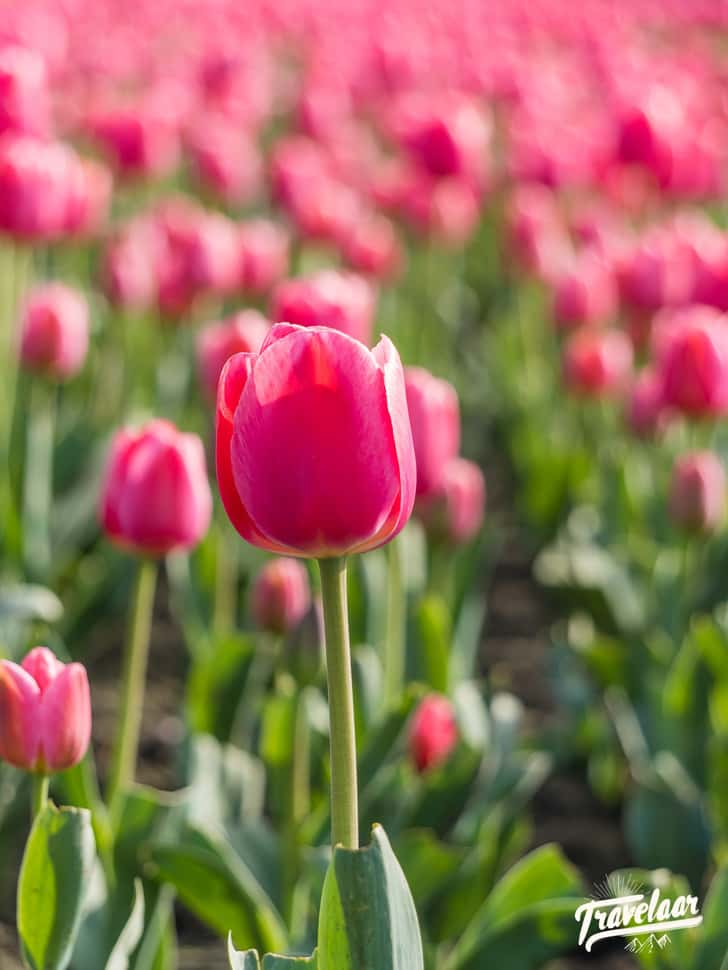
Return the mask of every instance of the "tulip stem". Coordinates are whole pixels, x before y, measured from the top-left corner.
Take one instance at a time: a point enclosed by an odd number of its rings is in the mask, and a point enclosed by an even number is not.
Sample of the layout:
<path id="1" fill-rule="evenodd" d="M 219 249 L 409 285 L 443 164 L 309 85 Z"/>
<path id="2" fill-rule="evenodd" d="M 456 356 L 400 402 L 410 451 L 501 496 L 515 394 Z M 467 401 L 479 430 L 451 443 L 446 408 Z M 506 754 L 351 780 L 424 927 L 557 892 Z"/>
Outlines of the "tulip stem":
<path id="1" fill-rule="evenodd" d="M 405 647 L 406 639 L 402 568 L 402 557 L 399 541 L 396 537 L 387 546 L 388 576 L 386 628 L 384 658 L 384 703 L 389 709 L 398 703 L 403 687 L 405 663 Z"/>
<path id="2" fill-rule="evenodd" d="M 324 615 L 330 723 L 332 844 L 351 849 L 358 849 L 358 803 L 355 721 L 347 605 L 346 559 L 342 558 L 319 559 Z"/>
<path id="3" fill-rule="evenodd" d="M 107 791 L 107 799 L 113 819 L 119 797 L 134 780 L 144 700 L 147 666 L 157 574 L 157 563 L 149 558 L 139 561 L 124 657 L 120 714 Z"/>
<path id="4" fill-rule="evenodd" d="M 52 499 L 54 431 L 56 412 L 56 388 L 39 378 L 33 381 L 30 388 L 30 401 L 23 489 L 23 514 L 24 560 L 29 577 L 35 581 L 45 581 L 51 565 L 50 516 Z"/>
<path id="5" fill-rule="evenodd" d="M 236 625 L 238 585 L 237 542 L 231 542 L 227 522 L 222 522 L 216 534 L 216 561 L 213 618 L 213 628 L 216 634 L 223 635 L 232 632 Z"/>
<path id="6" fill-rule="evenodd" d="M 49 776 L 46 774 L 33 774 L 31 781 L 31 805 L 32 819 L 36 818 L 47 804 L 49 795 Z"/>

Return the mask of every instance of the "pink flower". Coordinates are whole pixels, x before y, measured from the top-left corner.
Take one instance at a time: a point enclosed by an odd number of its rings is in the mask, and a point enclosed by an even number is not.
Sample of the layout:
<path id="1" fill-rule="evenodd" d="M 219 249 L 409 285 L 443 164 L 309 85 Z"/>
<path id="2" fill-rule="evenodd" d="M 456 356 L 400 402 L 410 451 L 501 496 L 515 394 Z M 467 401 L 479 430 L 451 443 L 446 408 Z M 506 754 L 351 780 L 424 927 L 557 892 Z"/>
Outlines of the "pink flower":
<path id="1" fill-rule="evenodd" d="M 417 771 L 424 773 L 442 764 L 448 757 L 456 745 L 459 735 L 457 724 L 451 702 L 444 695 L 430 694 L 421 701 L 413 716 L 410 728 L 409 739 L 410 754 Z"/>
<path id="2" fill-rule="evenodd" d="M 564 272 L 558 276 L 553 285 L 554 316 L 559 328 L 570 329 L 585 325 L 605 323 L 617 312 L 617 293 L 611 270 L 600 255 L 595 252 L 587 251 L 582 255 Z"/>
<path id="3" fill-rule="evenodd" d="M 0 138 L 0 231 L 23 240 L 34 241 L 48 241 L 58 237 L 65 231 L 69 204 L 69 193 L 78 158 L 67 147 L 59 143 L 44 143 L 29 137 L 8 134 Z"/>
<path id="4" fill-rule="evenodd" d="M 22 364 L 28 369 L 62 380 L 72 377 L 82 368 L 87 353 L 89 338 L 88 307 L 84 297 L 80 292 L 60 283 L 48 283 L 35 288 L 28 297 L 23 314 L 20 353 Z"/>
<path id="5" fill-rule="evenodd" d="M 630 340 L 623 332 L 616 330 L 605 330 L 601 331 L 583 330 L 575 333 L 566 345 L 564 357 L 564 376 L 567 386 L 576 393 L 588 397 L 594 397 L 618 395 L 624 390 L 632 370 L 633 352 Z"/>
<path id="6" fill-rule="evenodd" d="M 469 178 L 479 181 L 483 179 L 489 159 L 490 137 L 490 124 L 480 108 L 474 101 L 464 98 L 444 98 L 441 106 L 434 106 L 431 98 L 422 98 L 415 104 L 404 104 L 404 116 L 397 122 L 402 129 L 402 138 L 406 148 L 413 160 L 431 175 L 437 178 L 453 176 Z"/>
<path id="7" fill-rule="evenodd" d="M 271 317 L 276 322 L 288 322 L 304 327 L 323 326 L 338 330 L 368 345 L 371 341 L 373 320 L 375 308 L 375 291 L 371 284 L 358 275 L 334 270 L 323 270 L 309 276 L 286 280 L 278 285 L 273 293 Z"/>
<path id="8" fill-rule="evenodd" d="M 93 160 L 79 158 L 69 183 L 69 192 L 63 229 L 70 235 L 84 237 L 95 234 L 102 227 L 108 218 L 113 186 L 111 173 L 105 166 Z"/>
<path id="9" fill-rule="evenodd" d="M 644 368 L 633 383 L 627 405 L 627 421 L 630 428 L 635 435 L 642 438 L 652 438 L 658 435 L 666 423 L 667 414 L 664 402 L 663 385 L 660 375 L 650 368 Z"/>
<path id="10" fill-rule="evenodd" d="M 91 709 L 89 685 L 85 668 L 79 663 L 63 664 L 46 647 L 36 647 L 25 658 L 21 666 L 5 659 L 0 662 L 0 758 L 19 768 L 32 772 L 49 773 L 66 770 L 82 760 L 90 743 L 91 725 Z"/>
<path id="11" fill-rule="evenodd" d="M 50 123 L 50 109 L 46 66 L 42 56 L 29 48 L 6 44 L 0 50 L 0 133 L 8 131 L 17 133 L 44 136 L 48 134 Z"/>
<path id="12" fill-rule="evenodd" d="M 674 523 L 681 528 L 691 532 L 707 534 L 717 531 L 724 522 L 726 507 L 726 475 L 720 459 L 713 451 L 690 452 L 678 458 L 673 469 L 670 491 L 669 504 L 670 515 Z"/>
<path id="13" fill-rule="evenodd" d="M 202 442 L 198 435 L 181 433 L 171 422 L 156 419 L 136 430 L 125 428 L 117 432 L 112 442 L 102 493 L 100 514 L 103 527 L 110 539 L 119 545 L 141 555 L 162 556 L 173 550 L 189 549 L 198 543 L 207 531 L 211 517 L 212 503 Z"/>
<path id="14" fill-rule="evenodd" d="M 238 353 L 258 353 L 267 334 L 270 326 L 265 317 L 256 310 L 243 310 L 222 321 L 209 324 L 199 332 L 197 340 L 197 357 L 200 382 L 205 392 L 214 398 L 217 392 L 218 381 L 224 365 L 231 356 Z"/>
<path id="15" fill-rule="evenodd" d="M 239 205 L 252 199 L 260 189 L 262 180 L 262 167 L 260 155 L 252 139 L 240 130 L 238 126 L 212 118 L 206 118 L 194 131 L 189 141 L 189 153 L 196 177 L 203 186 L 230 205 Z"/>
<path id="16" fill-rule="evenodd" d="M 365 275 L 378 279 L 388 279 L 397 275 L 402 265 L 403 259 L 402 247 L 393 223 L 384 216 L 375 214 L 353 226 L 350 234 L 341 243 L 342 256 L 351 268 Z"/>
<path id="17" fill-rule="evenodd" d="M 170 118 L 166 117 L 165 113 L 152 107 L 138 104 L 127 107 L 112 108 L 96 115 L 89 123 L 91 133 L 121 174 L 127 176 L 159 176 L 170 173 L 176 166 L 179 158 L 179 132 Z"/>
<path id="18" fill-rule="evenodd" d="M 237 244 L 238 248 L 237 285 L 244 293 L 255 295 L 265 294 L 286 275 L 289 262 L 290 237 L 287 231 L 281 226 L 269 220 L 255 219 L 241 224 L 238 229 Z"/>
<path id="19" fill-rule="evenodd" d="M 251 608 L 254 621 L 260 629 L 276 634 L 284 634 L 296 627 L 306 614 L 311 604 L 311 594 L 308 574 L 305 567 L 296 559 L 286 558 L 277 558 L 267 562 L 254 579 L 251 590 Z"/>
<path id="20" fill-rule="evenodd" d="M 436 490 L 419 499 L 416 504 L 416 513 L 432 538 L 457 543 L 467 542 L 478 533 L 484 518 L 486 498 L 486 488 L 484 475 L 478 465 L 464 458 L 455 457 L 446 464 Z"/>
<path id="21" fill-rule="evenodd" d="M 438 489 L 446 464 L 457 456 L 460 444 L 460 417 L 458 397 L 454 387 L 447 381 L 437 378 L 423 368 L 409 366 L 405 371 L 406 392 L 417 466 L 417 497 L 426 496 Z"/>
<path id="22" fill-rule="evenodd" d="M 311 557 L 334 556 L 366 551 L 388 542 L 402 529 L 413 512 L 416 470 L 401 363 L 395 349 L 386 336 L 371 351 L 358 341 L 335 330 L 278 324 L 272 328 L 258 355 L 236 355 L 227 362 L 219 382 L 217 412 L 217 477 L 223 504 L 235 528 L 250 543 L 273 552 Z"/>
<path id="23" fill-rule="evenodd" d="M 687 416 L 697 418 L 723 415 L 728 412 L 728 320 L 716 312 L 707 308 L 694 308 L 674 314 L 656 334 L 658 369 L 662 381 L 664 402 Z"/>

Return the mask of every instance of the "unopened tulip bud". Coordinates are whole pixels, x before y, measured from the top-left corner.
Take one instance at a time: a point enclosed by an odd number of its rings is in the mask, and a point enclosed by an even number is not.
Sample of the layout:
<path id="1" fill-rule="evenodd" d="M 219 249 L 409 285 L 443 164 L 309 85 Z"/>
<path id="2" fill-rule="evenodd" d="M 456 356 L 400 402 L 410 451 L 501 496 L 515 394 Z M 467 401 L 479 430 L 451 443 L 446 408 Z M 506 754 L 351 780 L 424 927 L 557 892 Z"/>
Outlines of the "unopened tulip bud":
<path id="1" fill-rule="evenodd" d="M 560 328 L 571 329 L 584 325 L 604 323 L 615 314 L 617 307 L 617 294 L 611 271 L 599 254 L 591 253 L 580 258 L 555 280 L 553 289 L 554 315 L 557 324 Z"/>
<path id="2" fill-rule="evenodd" d="M 236 353 L 258 353 L 269 329 L 269 322 L 256 310 L 243 310 L 225 320 L 207 325 L 200 332 L 197 339 L 197 351 L 198 369 L 201 385 L 208 396 L 215 397 L 220 374 L 227 360 Z"/>
<path id="3" fill-rule="evenodd" d="M 437 490 L 445 467 L 458 454 L 460 442 L 460 417 L 458 397 L 454 387 L 447 381 L 437 378 L 423 368 L 410 367 L 405 370 L 407 401 L 417 463 L 417 497 L 425 496 Z"/>
<path id="4" fill-rule="evenodd" d="M 625 388 L 631 372 L 633 361 L 633 352 L 630 340 L 623 332 L 615 330 L 606 330 L 600 331 L 585 330 L 575 333 L 565 348 L 564 369 L 564 377 L 567 385 L 574 393 L 587 397 L 598 397 L 619 395 Z"/>
<path id="5" fill-rule="evenodd" d="M 319 599 L 312 602 L 302 619 L 295 627 L 285 641 L 286 668 L 294 678 L 300 687 L 315 683 L 319 678 L 324 668 L 324 629 L 322 603 Z"/>
<path id="6" fill-rule="evenodd" d="M 709 534 L 718 530 L 725 519 L 726 503 L 726 475 L 719 457 L 712 451 L 691 452 L 678 458 L 673 469 L 669 502 L 670 515 L 675 524 L 686 531 L 704 534 Z"/>
<path id="7" fill-rule="evenodd" d="M 302 563 L 295 559 L 287 558 L 276 558 L 265 565 L 254 579 L 251 590 L 251 608 L 254 621 L 260 629 L 279 635 L 287 633 L 301 621 L 310 606 L 311 596 L 308 574 Z"/>
<path id="8" fill-rule="evenodd" d="M 88 347 L 89 335 L 88 307 L 82 294 L 61 283 L 50 283 L 38 287 L 30 293 L 23 313 L 20 355 L 23 366 L 29 370 L 35 371 L 60 380 L 68 379 L 79 371 L 85 360 Z"/>
<path id="9" fill-rule="evenodd" d="M 484 475 L 478 465 L 466 459 L 458 457 L 449 461 L 445 467 L 437 489 L 417 502 L 416 512 L 431 537 L 436 540 L 457 543 L 467 542 L 477 534 L 484 519 L 486 499 L 486 488 Z"/>
<path id="10" fill-rule="evenodd" d="M 242 224 L 238 231 L 238 253 L 237 284 L 244 293 L 259 295 L 266 293 L 287 274 L 289 260 L 290 238 L 288 232 L 282 227 L 271 221 L 263 219 L 257 219 Z"/>
<path id="11" fill-rule="evenodd" d="M 368 345 L 371 340 L 375 301 L 375 290 L 369 282 L 356 274 L 329 270 L 324 270 L 310 276 L 286 280 L 278 285 L 273 295 L 272 317 L 274 321 L 291 323 L 303 327 L 325 326 L 340 331 Z"/>
<path id="12" fill-rule="evenodd" d="M 37 647 L 28 654 L 21 665 L 5 660 L 0 661 L 0 758 L 19 768 L 45 774 L 63 771 L 77 764 L 84 756 L 89 745 L 91 730 L 91 709 L 89 685 L 85 668 L 79 663 L 63 664 L 46 647 Z"/>
<path id="13" fill-rule="evenodd" d="M 691 418 L 722 416 L 728 412 L 728 319 L 707 308 L 698 308 L 675 315 L 660 342 L 658 368 L 662 378 L 665 403 Z"/>
<path id="14" fill-rule="evenodd" d="M 652 438 L 658 435 L 666 423 L 667 413 L 665 408 L 662 381 L 658 373 L 650 369 L 645 369 L 638 376 L 633 384 L 627 404 L 627 422 L 632 432 L 637 436 L 643 438 Z"/>
<path id="15" fill-rule="evenodd" d="M 451 702 L 444 695 L 430 694 L 422 700 L 412 718 L 409 737 L 410 755 L 418 773 L 424 773 L 443 763 L 448 757 L 457 743 L 459 735 L 457 724 Z"/>

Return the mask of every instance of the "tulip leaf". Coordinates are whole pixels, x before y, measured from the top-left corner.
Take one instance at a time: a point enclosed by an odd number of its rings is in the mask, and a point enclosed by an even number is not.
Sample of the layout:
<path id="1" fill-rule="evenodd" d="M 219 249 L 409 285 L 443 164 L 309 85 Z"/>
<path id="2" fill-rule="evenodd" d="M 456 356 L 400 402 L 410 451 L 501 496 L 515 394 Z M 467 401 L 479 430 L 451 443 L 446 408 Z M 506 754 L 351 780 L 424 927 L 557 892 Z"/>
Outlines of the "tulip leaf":
<path id="1" fill-rule="evenodd" d="M 707 894 L 703 908 L 704 921 L 699 944 L 692 966 L 694 970 L 722 970 L 724 960 L 728 959 L 728 926 L 726 922 L 725 915 L 728 910 L 728 868 L 723 868 L 716 875 Z"/>
<path id="2" fill-rule="evenodd" d="M 56 624 L 62 617 L 64 612 L 62 603 L 52 590 L 42 585 L 21 584 L 17 585 L 5 586 L 0 592 L 0 618 L 27 621 L 38 621 L 49 624 Z"/>
<path id="3" fill-rule="evenodd" d="M 407 882 L 383 828 L 374 826 L 371 846 L 358 850 L 337 848 L 325 882 L 319 924 L 318 970 L 423 970 L 424 962 L 422 944 L 415 907 Z"/>
<path id="4" fill-rule="evenodd" d="M 120 934 L 108 959 L 105 970 L 129 970 L 131 963 L 131 957 L 141 939 L 144 929 L 145 904 L 143 887 L 140 880 L 136 880 L 134 904 L 129 919 Z"/>
<path id="5" fill-rule="evenodd" d="M 59 810 L 49 803 L 36 817 L 25 850 L 18 887 L 18 928 L 23 956 L 30 970 L 65 970 L 71 957 L 74 941 L 79 928 L 85 891 L 91 878 L 95 856 L 95 846 L 90 814 L 86 809 L 64 808 Z"/>

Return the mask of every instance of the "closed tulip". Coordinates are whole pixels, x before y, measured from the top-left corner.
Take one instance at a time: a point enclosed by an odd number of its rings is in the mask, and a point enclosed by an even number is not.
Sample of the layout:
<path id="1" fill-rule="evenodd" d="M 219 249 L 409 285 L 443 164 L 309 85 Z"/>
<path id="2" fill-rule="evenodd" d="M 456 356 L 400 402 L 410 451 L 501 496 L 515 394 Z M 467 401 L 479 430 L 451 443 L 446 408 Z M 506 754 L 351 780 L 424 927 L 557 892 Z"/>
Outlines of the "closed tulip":
<path id="1" fill-rule="evenodd" d="M 630 340 L 623 332 L 615 330 L 592 331 L 585 330 L 575 333 L 565 348 L 564 367 L 564 375 L 567 386 L 576 394 L 587 397 L 618 396 L 626 387 L 633 364 L 633 352 Z"/>
<path id="2" fill-rule="evenodd" d="M 291 323 L 304 327 L 327 327 L 335 329 L 368 345 L 371 340 L 373 319 L 375 307 L 375 292 L 371 284 L 358 275 L 334 270 L 323 270 L 310 276 L 287 280 L 279 284 L 273 293 L 272 316 L 274 321 Z"/>
<path id="3" fill-rule="evenodd" d="M 678 458 L 673 469 L 669 500 L 669 509 L 672 520 L 679 527 L 689 532 L 707 534 L 717 531 L 725 520 L 726 504 L 726 475 L 720 459 L 713 451 L 701 451 L 686 454 Z"/>
<path id="4" fill-rule="evenodd" d="M 23 313 L 20 355 L 23 366 L 30 370 L 61 380 L 67 379 L 77 373 L 85 361 L 89 339 L 88 307 L 83 295 L 70 287 L 60 283 L 50 283 L 38 287 L 30 294 Z"/>
<path id="5" fill-rule="evenodd" d="M 137 430 L 126 428 L 118 431 L 113 441 L 102 494 L 101 522 L 109 538 L 117 544 L 145 556 L 162 556 L 174 550 L 188 549 L 197 544 L 207 531 L 212 511 L 212 499 L 207 475 L 203 443 L 197 435 L 181 433 L 172 423 L 162 420 L 153 420 Z"/>
<path id="6" fill-rule="evenodd" d="M 405 370 L 406 391 L 417 465 L 417 497 L 434 493 L 438 487 L 446 464 L 458 454 L 460 443 L 460 417 L 457 393 L 450 383 L 434 376 L 423 368 L 410 367 Z"/>
<path id="7" fill-rule="evenodd" d="M 46 241 L 56 239 L 65 231 L 69 202 L 69 194 L 77 158 L 65 145 L 53 142 L 45 143 L 30 137 L 7 134 L 0 138 L 0 232 L 27 241 Z"/>
<path id="8" fill-rule="evenodd" d="M 280 323 L 271 329 L 259 355 L 238 354 L 227 362 L 219 382 L 217 412 L 217 476 L 223 502 L 234 527 L 250 543 L 273 552 L 312 557 L 333 557 L 372 549 L 387 542 L 401 530 L 411 515 L 414 499 L 416 469 L 400 358 L 390 340 L 384 336 L 373 350 L 337 331 L 321 327 L 305 328 Z"/>
<path id="9" fill-rule="evenodd" d="M 444 695 L 430 694 L 422 700 L 412 719 L 409 737 L 410 755 L 418 773 L 424 773 L 443 763 L 448 757 L 457 743 L 458 737 L 458 728 L 451 702 Z"/>
<path id="10" fill-rule="evenodd" d="M 79 663 L 63 664 L 46 647 L 37 647 L 26 656 L 21 665 L 5 660 L 0 661 L 0 758 L 19 768 L 45 774 L 66 770 L 81 761 L 89 745 L 91 730 L 91 709 L 89 685 L 85 668 Z"/>
<path id="11" fill-rule="evenodd" d="M 580 326 L 604 323 L 617 312 L 617 292 L 610 268 L 601 256 L 595 252 L 587 252 L 578 259 L 555 280 L 553 286 L 554 317 L 558 326 L 563 329 L 572 329 Z"/>
<path id="12" fill-rule="evenodd" d="M 237 242 L 238 248 L 237 285 L 245 293 L 260 295 L 266 293 L 287 274 L 289 259 L 290 240 L 288 232 L 282 227 L 271 221 L 263 219 L 256 219 L 242 224 L 238 230 Z"/>
<path id="13" fill-rule="evenodd" d="M 486 494 L 485 479 L 481 469 L 474 462 L 458 457 L 448 462 L 444 469 L 439 485 L 436 490 L 418 501 L 416 509 L 419 517 L 430 535 L 437 540 L 458 543 L 467 542 L 476 535 L 482 524 L 485 512 Z"/>
<path id="14" fill-rule="evenodd" d="M 660 376 L 653 369 L 645 368 L 635 380 L 632 386 L 627 404 L 627 422 L 632 432 L 637 436 L 643 438 L 652 438 L 659 434 L 666 423 L 668 415 L 664 403 L 663 385 Z"/>
<path id="15" fill-rule="evenodd" d="M 268 320 L 256 310 L 243 310 L 225 320 L 207 325 L 200 332 L 197 339 L 197 357 L 200 382 L 205 392 L 215 398 L 219 377 L 227 360 L 236 353 L 258 353 L 269 328 Z"/>
<path id="16" fill-rule="evenodd" d="M 303 618 L 311 604 L 311 594 L 308 573 L 299 560 L 283 557 L 269 561 L 254 578 L 251 591 L 251 609 L 254 621 L 260 629 L 277 634 L 285 634 L 296 626 Z"/>
<path id="17" fill-rule="evenodd" d="M 728 319 L 707 308 L 700 308 L 679 313 L 659 337 L 659 358 L 658 369 L 661 375 L 665 403 L 686 415 L 694 418 L 713 417 L 728 413 Z"/>

